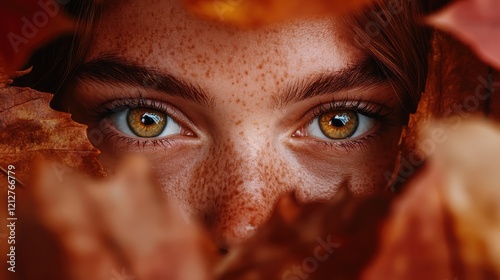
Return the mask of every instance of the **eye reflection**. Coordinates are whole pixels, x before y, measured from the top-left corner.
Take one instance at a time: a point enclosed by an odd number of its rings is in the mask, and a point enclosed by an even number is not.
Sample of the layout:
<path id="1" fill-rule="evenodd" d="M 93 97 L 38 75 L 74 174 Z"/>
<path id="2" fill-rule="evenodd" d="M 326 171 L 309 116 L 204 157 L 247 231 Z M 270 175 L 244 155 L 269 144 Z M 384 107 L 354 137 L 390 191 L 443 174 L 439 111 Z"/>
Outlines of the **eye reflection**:
<path id="1" fill-rule="evenodd" d="M 128 135 L 143 138 L 148 138 L 163 137 L 181 133 L 181 127 L 169 116 L 163 112 L 152 108 L 142 107 L 137 108 L 130 108 L 114 114 L 111 119 L 118 130 Z"/>
<path id="2" fill-rule="evenodd" d="M 375 120 L 371 118 L 352 110 L 337 110 L 322 114 L 315 118 L 311 124 L 307 128 L 307 135 L 326 139 L 339 140 L 356 137 L 364 134 L 373 128 L 375 124 Z"/>

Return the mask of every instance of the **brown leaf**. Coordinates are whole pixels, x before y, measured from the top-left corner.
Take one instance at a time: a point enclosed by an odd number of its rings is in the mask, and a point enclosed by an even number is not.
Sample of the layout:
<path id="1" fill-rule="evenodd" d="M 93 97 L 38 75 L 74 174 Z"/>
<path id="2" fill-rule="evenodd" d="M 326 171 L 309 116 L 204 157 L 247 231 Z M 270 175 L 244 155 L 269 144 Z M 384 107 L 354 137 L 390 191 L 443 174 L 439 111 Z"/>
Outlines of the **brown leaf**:
<path id="1" fill-rule="evenodd" d="M 377 242 L 378 226 L 384 218 L 388 209 L 390 199 L 384 196 L 370 197 L 354 197 L 343 189 L 333 201 L 326 203 L 316 203 L 308 205 L 300 206 L 292 195 L 285 197 L 279 202 L 275 211 L 269 222 L 265 225 L 251 238 L 234 250 L 218 268 L 218 279 L 357 279 L 363 267 L 375 252 L 377 248 Z"/>
<path id="2" fill-rule="evenodd" d="M 32 68 L 32 67 L 29 68 L 25 70 L 19 71 L 15 71 L 9 75 L 6 69 L 2 67 L 1 63 L 0 66 L 0 89 L 2 89 L 6 87 L 13 82 L 13 79 L 20 77 L 27 74 L 31 72 Z"/>
<path id="3" fill-rule="evenodd" d="M 63 33 L 72 31 L 73 24 L 63 13 L 62 8 L 56 0 L 21 0 L 17 1 L 0 1 L 0 36 L 2 39 L 0 42 L 0 64 L 5 66 L 8 72 L 16 70 L 24 64 L 34 50 Z"/>
<path id="4" fill-rule="evenodd" d="M 66 258 L 60 265 L 69 271 L 65 272 L 59 268 L 48 274 L 47 278 L 66 273 L 65 279 L 118 279 L 125 274 L 136 279 L 210 279 L 212 265 L 217 259 L 215 246 L 209 240 L 208 235 L 194 223 L 186 223 L 174 202 L 166 200 L 151 179 L 148 166 L 145 159 L 131 158 L 117 168 L 117 172 L 104 180 L 95 181 L 76 173 L 64 175 L 62 182 L 47 166 L 41 165 L 37 175 L 38 179 L 32 190 L 37 215 L 44 226 L 56 237 Z M 25 275 L 37 275 L 37 260 L 33 259 Z"/>
<path id="5" fill-rule="evenodd" d="M 340 14 L 358 9 L 372 2 L 374 0 L 354 0 L 350 1 L 332 0 L 316 0 L 312 1 L 298 0 L 256 0 L 252 1 L 244 0 L 185 0 L 187 7 L 197 15 L 243 27 L 256 27 L 292 19 L 299 17 L 318 16 L 325 16 L 335 14 Z"/>
<path id="6" fill-rule="evenodd" d="M 87 139 L 85 126 L 72 121 L 69 114 L 55 111 L 50 108 L 49 104 L 52 94 L 38 92 L 29 88 L 7 87 L 0 90 L 0 166 L 4 168 L 9 165 L 15 166 L 16 176 L 21 182 L 27 182 L 31 174 L 31 164 L 34 159 L 40 157 L 53 160 L 66 165 L 71 168 L 78 169 L 93 175 L 104 175 L 103 170 L 96 158 L 99 153 Z M 62 173 L 70 170 L 54 165 L 55 171 Z"/>
<path id="7" fill-rule="evenodd" d="M 458 126 L 443 123 L 429 127 L 424 135 L 434 134 L 438 130 L 444 131 L 444 141 L 437 143 L 434 151 L 426 153 L 429 159 L 424 170 L 411 183 L 406 186 L 406 190 L 394 205 L 381 237 L 381 249 L 372 263 L 364 273 L 364 279 L 370 280 L 375 279 L 499 279 L 500 275 L 500 207 L 498 203 L 500 196 L 500 166 L 498 162 L 500 155 L 500 129 L 481 119 L 477 121 L 467 121 Z"/>
<path id="8" fill-rule="evenodd" d="M 426 87 L 416 113 L 411 115 L 408 127 L 403 136 L 399 169 L 395 177 L 395 183 L 404 183 L 424 162 L 424 150 L 436 148 L 431 142 L 440 135 L 431 135 L 429 139 L 423 139 L 419 132 L 433 120 L 442 120 L 446 119 L 449 123 L 458 125 L 474 116 L 487 116 L 495 120 L 500 121 L 500 72 L 492 69 L 473 55 L 472 51 L 450 35 L 446 34 L 441 31 L 434 31 L 432 35 L 428 74 L 426 83 Z"/>
<path id="9" fill-rule="evenodd" d="M 436 27 L 449 32 L 473 48 L 480 58 L 500 70 L 500 48 L 497 46 L 500 45 L 500 2 L 497 0 L 463 0 L 454 2 L 439 12 L 431 16 L 427 19 L 428 23 Z"/>

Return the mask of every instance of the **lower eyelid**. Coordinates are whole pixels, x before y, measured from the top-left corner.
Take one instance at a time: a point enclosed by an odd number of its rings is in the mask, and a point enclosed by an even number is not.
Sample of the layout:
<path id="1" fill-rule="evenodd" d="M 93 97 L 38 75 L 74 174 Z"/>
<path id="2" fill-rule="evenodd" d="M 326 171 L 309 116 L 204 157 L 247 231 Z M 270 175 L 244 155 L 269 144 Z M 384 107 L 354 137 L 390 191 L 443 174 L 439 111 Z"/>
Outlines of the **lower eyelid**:
<path id="1" fill-rule="evenodd" d="M 365 150 L 371 150 L 375 142 L 375 141 L 379 140 L 383 136 L 378 133 L 374 132 L 357 139 L 350 139 L 350 138 L 342 140 L 325 140 L 317 138 L 311 138 L 310 140 L 315 142 L 317 144 L 327 148 L 331 150 L 342 150 L 348 154 L 356 150 L 360 151 Z"/>
<path id="2" fill-rule="evenodd" d="M 105 142 L 108 146 L 111 142 L 112 149 L 121 150 L 127 150 L 138 149 L 139 151 L 151 149 L 156 149 L 160 147 L 171 149 L 172 148 L 179 144 L 178 137 L 174 136 L 155 139 L 156 138 L 144 138 L 130 137 L 119 131 L 111 124 L 109 122 L 105 122 L 100 125 L 100 131 L 102 129 L 103 137 L 99 139 L 93 139 L 89 134 L 89 139 L 95 140 L 91 142 L 97 147 L 98 147 Z M 96 144 L 96 140 L 100 140 Z"/>

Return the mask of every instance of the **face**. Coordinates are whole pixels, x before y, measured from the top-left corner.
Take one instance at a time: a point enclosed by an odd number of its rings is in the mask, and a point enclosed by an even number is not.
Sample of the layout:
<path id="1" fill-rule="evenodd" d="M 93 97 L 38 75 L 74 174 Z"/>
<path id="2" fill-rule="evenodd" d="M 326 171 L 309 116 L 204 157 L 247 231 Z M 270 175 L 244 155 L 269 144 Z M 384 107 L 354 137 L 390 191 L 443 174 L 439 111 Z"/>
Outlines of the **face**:
<path id="1" fill-rule="evenodd" d="M 161 182 L 164 196 L 176 199 L 187 214 L 205 225 L 221 248 L 227 248 L 247 237 L 268 218 L 277 199 L 288 192 L 294 191 L 299 201 L 304 203 L 332 198 L 341 187 L 346 187 L 356 195 L 366 195 L 383 190 L 387 182 L 384 174 L 393 170 L 402 125 L 407 117 L 389 81 L 380 76 L 372 59 L 343 36 L 344 27 L 334 18 L 302 20 L 255 30 L 241 30 L 216 22 L 210 22 L 190 16 L 176 1 L 119 1 L 104 12 L 84 65 L 79 68 L 74 90 L 63 97 L 61 104 L 80 122 L 87 124 L 89 137 L 101 152 L 101 161 L 110 171 L 125 154 L 140 153 L 149 159 Z"/>

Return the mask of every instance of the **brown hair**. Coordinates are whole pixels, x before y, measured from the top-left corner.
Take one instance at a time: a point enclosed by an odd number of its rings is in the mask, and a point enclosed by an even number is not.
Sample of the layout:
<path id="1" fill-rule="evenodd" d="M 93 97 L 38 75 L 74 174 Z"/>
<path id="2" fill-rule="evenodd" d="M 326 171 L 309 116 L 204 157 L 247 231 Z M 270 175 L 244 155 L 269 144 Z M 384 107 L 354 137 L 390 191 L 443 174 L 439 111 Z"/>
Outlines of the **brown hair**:
<path id="1" fill-rule="evenodd" d="M 343 21 L 347 27 L 347 38 L 351 39 L 353 43 L 375 58 L 380 68 L 391 81 L 400 100 L 410 114 L 415 111 L 423 91 L 424 91 L 427 72 L 428 32 L 420 23 L 420 17 L 422 12 L 421 1 L 411 0 L 389 0 L 387 1 L 376 1 L 369 7 L 355 14 L 344 17 Z"/>
<path id="2" fill-rule="evenodd" d="M 427 43 L 425 29 L 416 22 L 421 12 L 421 1 L 411 0 L 379 0 L 360 12 L 343 17 L 342 21 L 347 25 L 348 38 L 352 38 L 352 43 L 363 49 L 370 55 L 374 57 L 380 68 L 391 81 L 402 103 L 408 112 L 414 112 L 424 88 L 427 68 Z M 77 30 L 73 36 L 66 36 L 39 50 L 33 57 L 29 64 L 34 66 L 32 73 L 16 81 L 17 85 L 30 86 L 41 91 L 51 92 L 55 94 L 65 92 L 71 81 L 73 71 L 82 63 L 89 45 L 92 32 L 98 19 L 102 7 L 98 6 L 93 0 L 84 0 L 80 1 L 71 1 L 64 6 L 65 10 L 77 20 Z"/>

